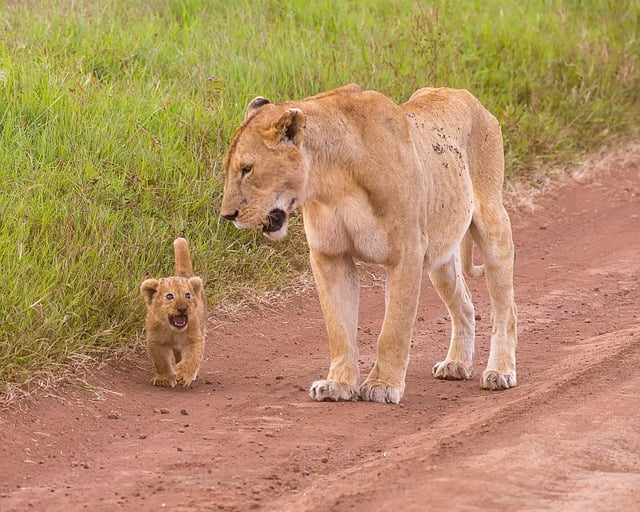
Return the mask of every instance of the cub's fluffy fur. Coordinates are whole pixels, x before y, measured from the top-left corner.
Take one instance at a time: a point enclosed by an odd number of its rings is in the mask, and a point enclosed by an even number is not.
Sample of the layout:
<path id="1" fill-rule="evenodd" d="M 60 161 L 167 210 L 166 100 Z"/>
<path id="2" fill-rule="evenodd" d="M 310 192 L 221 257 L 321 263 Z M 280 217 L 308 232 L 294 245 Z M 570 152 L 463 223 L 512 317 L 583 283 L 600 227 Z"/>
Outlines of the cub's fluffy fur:
<path id="1" fill-rule="evenodd" d="M 152 385 L 173 387 L 178 383 L 188 387 L 197 376 L 204 350 L 207 305 L 202 278 L 194 276 L 187 240 L 178 237 L 174 242 L 175 260 L 175 276 L 158 279 L 147 279 L 141 284 L 140 291 L 147 305 L 146 324 L 147 346 L 155 365 L 156 375 L 152 380 Z"/>

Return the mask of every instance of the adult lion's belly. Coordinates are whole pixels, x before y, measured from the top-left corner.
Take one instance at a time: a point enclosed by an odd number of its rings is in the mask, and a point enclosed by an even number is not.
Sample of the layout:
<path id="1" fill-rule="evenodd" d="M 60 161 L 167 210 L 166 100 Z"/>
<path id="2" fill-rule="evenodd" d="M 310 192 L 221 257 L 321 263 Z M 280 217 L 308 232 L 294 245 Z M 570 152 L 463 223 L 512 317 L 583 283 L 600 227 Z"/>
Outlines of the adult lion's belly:
<path id="1" fill-rule="evenodd" d="M 436 179 L 431 183 L 432 193 L 427 204 L 426 214 L 423 227 L 423 232 L 426 238 L 425 267 L 427 271 L 433 270 L 449 260 L 454 251 L 458 250 L 460 244 L 471 223 L 474 207 L 473 193 L 470 179 L 465 166 L 461 173 L 445 178 L 434 173 Z"/>

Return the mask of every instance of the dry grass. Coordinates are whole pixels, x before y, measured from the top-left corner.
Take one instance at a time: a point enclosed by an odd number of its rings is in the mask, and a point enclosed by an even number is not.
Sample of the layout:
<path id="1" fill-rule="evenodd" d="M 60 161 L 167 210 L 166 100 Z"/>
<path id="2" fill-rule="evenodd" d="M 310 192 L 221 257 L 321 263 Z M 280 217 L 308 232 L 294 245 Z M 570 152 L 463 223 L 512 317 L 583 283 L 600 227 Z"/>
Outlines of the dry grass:
<path id="1" fill-rule="evenodd" d="M 640 178 L 640 141 L 635 139 L 630 141 L 618 141 L 607 144 L 600 148 L 595 152 L 584 157 L 577 163 L 561 166 L 556 166 L 547 171 L 538 173 L 529 177 L 529 179 L 521 179 L 509 182 L 506 187 L 504 200 L 507 208 L 513 211 L 533 212 L 536 208 L 536 201 L 539 197 L 555 192 L 566 185 L 570 181 L 585 185 L 601 179 L 607 175 L 612 169 L 632 166 L 639 170 L 639 180 Z"/>

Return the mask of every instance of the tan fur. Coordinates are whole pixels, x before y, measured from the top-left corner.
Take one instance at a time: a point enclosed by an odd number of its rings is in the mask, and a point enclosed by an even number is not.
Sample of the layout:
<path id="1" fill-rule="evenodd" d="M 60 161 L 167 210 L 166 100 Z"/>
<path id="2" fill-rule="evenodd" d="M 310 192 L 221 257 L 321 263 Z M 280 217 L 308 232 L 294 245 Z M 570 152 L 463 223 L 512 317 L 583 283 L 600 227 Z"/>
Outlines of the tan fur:
<path id="1" fill-rule="evenodd" d="M 509 218 L 502 202 L 504 167 L 502 136 L 498 121 L 467 91 L 443 88 L 418 90 L 404 105 L 397 105 L 380 93 L 362 90 L 354 84 L 302 100 L 275 105 L 260 97 L 252 101 L 223 161 L 227 172 L 221 214 L 241 228 L 263 227 L 266 236 L 274 241 L 286 236 L 289 213 L 301 205 L 311 261 L 328 334 L 331 362 L 327 379 L 312 383 L 309 395 L 316 400 L 366 400 L 398 403 L 403 395 L 412 332 L 417 310 L 423 271 L 427 273 L 452 317 L 452 337 L 447 357 L 432 368 L 435 377 L 445 379 L 467 379 L 471 377 L 475 342 L 475 320 L 473 304 L 462 273 L 479 276 L 484 270 L 492 303 L 493 325 L 489 361 L 480 383 L 484 389 L 502 389 L 516 386 L 516 310 L 513 286 L 514 251 Z M 386 310 L 377 348 L 377 359 L 366 380 L 359 386 L 358 350 L 356 342 L 359 287 L 355 259 L 385 265 L 387 272 Z M 484 266 L 473 265 L 473 240 L 483 253 Z"/>
<path id="2" fill-rule="evenodd" d="M 183 238 L 178 238 L 174 241 L 175 263 L 175 276 L 158 279 L 147 279 L 141 285 L 140 290 L 147 306 L 146 323 L 147 347 L 153 359 L 157 375 L 152 379 L 152 385 L 174 387 L 178 382 L 187 387 L 197 376 L 204 351 L 207 305 L 202 278 L 194 276 L 187 241 Z"/>

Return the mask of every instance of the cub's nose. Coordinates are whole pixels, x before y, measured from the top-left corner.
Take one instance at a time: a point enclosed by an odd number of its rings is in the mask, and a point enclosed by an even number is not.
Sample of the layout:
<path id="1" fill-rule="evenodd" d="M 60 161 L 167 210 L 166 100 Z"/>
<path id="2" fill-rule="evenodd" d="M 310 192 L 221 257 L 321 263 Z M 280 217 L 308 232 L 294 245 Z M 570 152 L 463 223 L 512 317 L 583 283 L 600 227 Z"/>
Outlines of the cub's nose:
<path id="1" fill-rule="evenodd" d="M 237 217 L 239 213 L 237 210 L 232 213 L 221 213 L 221 216 L 227 220 L 232 221 L 234 221 Z"/>

